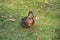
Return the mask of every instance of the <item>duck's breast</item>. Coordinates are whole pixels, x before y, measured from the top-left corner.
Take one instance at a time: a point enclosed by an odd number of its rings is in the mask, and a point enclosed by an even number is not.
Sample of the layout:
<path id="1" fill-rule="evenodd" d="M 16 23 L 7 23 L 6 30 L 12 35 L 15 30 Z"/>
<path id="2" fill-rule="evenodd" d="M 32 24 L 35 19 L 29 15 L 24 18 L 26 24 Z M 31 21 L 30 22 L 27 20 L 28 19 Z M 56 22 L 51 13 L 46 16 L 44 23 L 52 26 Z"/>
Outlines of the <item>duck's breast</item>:
<path id="1" fill-rule="evenodd" d="M 28 26 L 32 26 L 34 21 L 32 18 L 28 18 L 26 19 L 26 23 Z"/>

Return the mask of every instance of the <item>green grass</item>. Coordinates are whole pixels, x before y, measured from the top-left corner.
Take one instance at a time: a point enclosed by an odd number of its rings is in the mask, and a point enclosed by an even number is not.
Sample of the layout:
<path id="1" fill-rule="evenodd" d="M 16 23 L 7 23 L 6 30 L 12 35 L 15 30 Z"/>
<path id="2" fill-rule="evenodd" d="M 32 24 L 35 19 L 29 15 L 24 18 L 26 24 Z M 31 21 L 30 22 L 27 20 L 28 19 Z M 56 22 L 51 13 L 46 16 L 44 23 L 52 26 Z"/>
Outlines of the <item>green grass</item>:
<path id="1" fill-rule="evenodd" d="M 43 3 L 48 0 L 46 0 L 0 0 L 0 40 L 38 40 L 36 39 L 43 40 L 60 40 L 60 0 L 49 0 L 47 1 L 50 3 L 48 4 Z M 32 10 L 35 16 L 35 23 L 33 27 L 33 31 L 27 30 L 23 30 L 22 26 L 20 25 L 21 19 L 22 18 L 26 16 L 27 16 L 27 15 L 30 9 L 31 10 Z M 15 22 L 11 22 L 7 20 L 8 18 L 9 19 L 9 16 L 11 15 L 16 19 Z M 7 17 L 7 19 L 5 19 L 1 17 L 3 16 Z"/>

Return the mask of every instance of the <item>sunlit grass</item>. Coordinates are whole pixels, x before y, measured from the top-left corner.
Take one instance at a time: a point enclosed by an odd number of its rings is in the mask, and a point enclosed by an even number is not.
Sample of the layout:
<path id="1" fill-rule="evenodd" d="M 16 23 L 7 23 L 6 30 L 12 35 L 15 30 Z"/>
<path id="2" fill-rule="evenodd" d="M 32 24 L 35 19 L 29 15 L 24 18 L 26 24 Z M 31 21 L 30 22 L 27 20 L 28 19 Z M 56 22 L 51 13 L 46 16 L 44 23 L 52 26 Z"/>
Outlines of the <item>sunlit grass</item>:
<path id="1" fill-rule="evenodd" d="M 60 31 L 60 4 L 59 6 L 60 2 L 59 0 L 0 0 L 0 40 L 60 40 L 60 33 L 59 35 Z M 20 24 L 22 18 L 26 16 L 27 16 L 27 15 L 30 9 L 31 10 L 32 10 L 35 17 L 35 24 L 33 26 L 33 30 L 32 31 L 28 30 L 24 30 Z M 8 20 L 10 15 L 14 17 L 15 21 L 13 22 L 12 22 Z"/>

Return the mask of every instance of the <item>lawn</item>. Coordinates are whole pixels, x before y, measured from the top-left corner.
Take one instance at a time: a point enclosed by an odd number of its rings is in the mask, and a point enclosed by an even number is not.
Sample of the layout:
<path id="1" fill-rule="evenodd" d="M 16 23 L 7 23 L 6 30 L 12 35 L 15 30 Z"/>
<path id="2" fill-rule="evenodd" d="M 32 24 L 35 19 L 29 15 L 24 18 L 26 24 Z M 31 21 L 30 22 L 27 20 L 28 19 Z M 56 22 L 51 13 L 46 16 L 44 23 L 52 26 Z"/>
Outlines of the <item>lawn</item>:
<path id="1" fill-rule="evenodd" d="M 60 40 L 60 0 L 0 0 L 0 40 Z M 31 10 L 32 10 L 35 17 L 35 24 L 33 26 L 33 30 L 32 31 L 30 30 L 24 30 L 20 24 L 21 23 L 21 19 L 26 16 L 27 16 L 27 15 L 30 9 Z M 14 22 L 10 21 L 9 20 L 9 16 L 13 16 L 14 18 Z"/>

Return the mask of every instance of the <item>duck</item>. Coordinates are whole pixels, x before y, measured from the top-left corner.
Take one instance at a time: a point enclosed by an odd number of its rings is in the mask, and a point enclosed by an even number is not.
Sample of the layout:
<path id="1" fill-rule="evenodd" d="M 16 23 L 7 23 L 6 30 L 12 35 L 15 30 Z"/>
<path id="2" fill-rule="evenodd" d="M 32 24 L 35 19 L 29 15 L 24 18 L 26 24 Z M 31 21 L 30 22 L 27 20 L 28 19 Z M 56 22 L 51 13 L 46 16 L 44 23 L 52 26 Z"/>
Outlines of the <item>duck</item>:
<path id="1" fill-rule="evenodd" d="M 29 11 L 28 16 L 27 16 L 23 18 L 22 17 L 21 23 L 23 27 L 23 28 L 27 28 L 32 29 L 33 24 L 34 26 L 35 21 L 34 20 L 34 16 L 32 11 Z"/>

